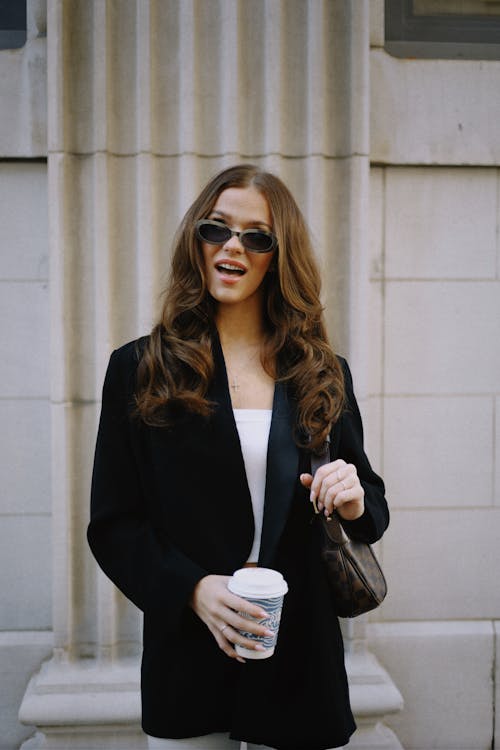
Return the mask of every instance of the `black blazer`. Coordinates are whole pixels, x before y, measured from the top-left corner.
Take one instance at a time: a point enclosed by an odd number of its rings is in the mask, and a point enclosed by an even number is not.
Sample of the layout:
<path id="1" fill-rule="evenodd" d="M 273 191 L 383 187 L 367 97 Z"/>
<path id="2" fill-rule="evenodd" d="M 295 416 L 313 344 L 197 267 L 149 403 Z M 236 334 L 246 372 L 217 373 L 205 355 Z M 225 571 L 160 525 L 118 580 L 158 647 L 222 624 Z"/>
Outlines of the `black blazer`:
<path id="1" fill-rule="evenodd" d="M 209 573 L 229 575 L 246 562 L 253 542 L 254 527 L 251 501 L 231 403 L 224 361 L 218 340 L 214 345 L 215 375 L 208 397 L 217 405 L 210 419 L 180 413 L 174 428 L 150 428 L 131 416 L 136 369 L 142 342 L 132 342 L 113 352 L 106 375 L 93 475 L 89 543 L 101 568 L 123 593 L 145 613 L 141 688 L 143 729 L 153 736 L 177 738 L 229 731 L 234 738 L 285 750 L 322 750 L 346 744 L 355 727 L 350 708 L 340 629 L 319 560 L 308 493 L 299 482 L 299 474 L 310 469 L 309 456 L 293 442 L 294 405 L 284 385 L 276 384 L 268 451 L 265 504 L 259 565 L 280 569 L 288 583 L 277 647 L 272 658 L 240 664 L 220 651 L 212 635 L 187 604 L 196 582 Z M 355 464 L 365 491 L 365 515 L 345 525 L 348 534 L 372 542 L 380 538 L 389 521 L 382 480 L 374 473 L 364 452 L 362 425 L 347 364 L 343 361 L 349 405 L 332 432 L 331 455 Z"/>

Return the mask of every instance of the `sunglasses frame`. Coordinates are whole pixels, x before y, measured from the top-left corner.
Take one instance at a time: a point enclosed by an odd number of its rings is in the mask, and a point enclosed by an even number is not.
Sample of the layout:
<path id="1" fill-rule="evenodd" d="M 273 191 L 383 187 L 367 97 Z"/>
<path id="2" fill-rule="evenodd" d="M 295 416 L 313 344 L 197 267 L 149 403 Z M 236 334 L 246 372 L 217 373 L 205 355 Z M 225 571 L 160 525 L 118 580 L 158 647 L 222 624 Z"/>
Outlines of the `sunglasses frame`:
<path id="1" fill-rule="evenodd" d="M 199 239 L 203 242 L 214 245 L 222 245 L 227 243 L 234 235 L 238 238 L 240 242 L 247 251 L 259 254 L 266 254 L 277 248 L 277 238 L 273 233 L 260 229 L 251 228 L 240 231 L 233 230 L 221 221 L 210 219 L 202 219 L 196 222 L 196 233 Z M 246 246 L 244 239 L 245 235 L 251 233 L 257 232 L 261 233 L 270 239 L 271 245 L 269 249 L 263 250 L 259 250 Z M 211 241 L 202 236 L 200 228 L 206 224 L 226 229 L 230 234 L 224 241 L 220 242 Z"/>

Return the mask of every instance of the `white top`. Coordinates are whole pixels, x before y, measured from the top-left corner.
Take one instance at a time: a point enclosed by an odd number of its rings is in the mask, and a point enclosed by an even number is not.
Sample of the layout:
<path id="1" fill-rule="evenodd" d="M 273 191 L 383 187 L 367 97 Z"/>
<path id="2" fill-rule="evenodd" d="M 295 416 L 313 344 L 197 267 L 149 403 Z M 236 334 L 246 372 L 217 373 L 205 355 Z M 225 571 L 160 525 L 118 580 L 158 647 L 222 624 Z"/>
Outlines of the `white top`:
<path id="1" fill-rule="evenodd" d="M 263 519 L 266 476 L 267 452 L 272 410 L 258 409 L 234 409 L 235 420 L 238 431 L 252 503 L 255 527 L 254 542 L 247 562 L 257 562 L 259 554 Z"/>

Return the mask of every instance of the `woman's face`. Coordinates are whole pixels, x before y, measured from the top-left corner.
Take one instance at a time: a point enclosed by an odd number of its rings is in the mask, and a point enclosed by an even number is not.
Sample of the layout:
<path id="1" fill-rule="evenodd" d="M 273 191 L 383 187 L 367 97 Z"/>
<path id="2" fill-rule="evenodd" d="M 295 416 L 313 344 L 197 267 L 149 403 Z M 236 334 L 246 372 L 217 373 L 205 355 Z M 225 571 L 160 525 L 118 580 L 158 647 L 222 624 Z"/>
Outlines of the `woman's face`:
<path id="1" fill-rule="evenodd" d="M 202 247 L 208 291 L 220 305 L 239 305 L 258 301 L 262 293 L 262 283 L 271 263 L 275 250 L 267 253 L 256 253 L 245 250 L 237 236 L 232 236 L 225 244 L 217 245 L 202 242 Z M 208 218 L 223 222 L 231 229 L 240 231 L 251 228 L 262 229 L 269 232 L 273 231 L 271 215 L 268 204 L 264 196 L 252 186 L 244 188 L 228 188 L 220 194 Z"/>

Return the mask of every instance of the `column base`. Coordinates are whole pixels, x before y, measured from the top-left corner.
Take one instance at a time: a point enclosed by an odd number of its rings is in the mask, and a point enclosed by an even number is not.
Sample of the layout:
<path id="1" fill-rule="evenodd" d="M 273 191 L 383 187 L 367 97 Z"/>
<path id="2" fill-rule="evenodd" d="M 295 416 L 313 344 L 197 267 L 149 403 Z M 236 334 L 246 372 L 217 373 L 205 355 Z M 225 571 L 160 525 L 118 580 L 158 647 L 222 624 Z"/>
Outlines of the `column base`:
<path id="1" fill-rule="evenodd" d="M 380 722 L 376 724 L 370 723 L 365 725 L 363 722 L 357 721 L 358 727 L 355 733 L 352 737 L 346 750 L 404 750 L 402 746 L 394 732 Z"/>
<path id="2" fill-rule="evenodd" d="M 389 675 L 373 655 L 361 643 L 346 654 L 346 666 L 349 682 L 351 704 L 358 728 L 352 737 L 348 746 L 349 750 L 403 750 L 403 747 L 394 732 L 383 724 L 384 716 L 401 711 L 403 707 L 403 698 Z"/>
<path id="3" fill-rule="evenodd" d="M 19 713 L 20 721 L 37 727 L 37 733 L 22 745 L 21 750 L 123 750 L 145 750 L 148 744 L 140 725 L 141 708 L 140 704 L 139 669 L 137 661 L 101 664 L 89 659 L 73 663 L 55 658 L 43 664 L 39 673 L 33 677 L 28 686 Z M 403 750 L 398 738 L 382 721 L 384 716 L 402 710 L 403 702 L 401 695 L 388 674 L 371 653 L 360 647 L 346 654 L 346 665 L 349 681 L 352 709 L 359 727 L 349 743 L 349 750 Z"/>
<path id="4" fill-rule="evenodd" d="M 43 665 L 39 673 L 33 677 L 28 686 L 19 711 L 19 721 L 36 726 L 38 731 L 21 746 L 21 750 L 111 750 L 142 750 L 147 748 L 147 741 L 140 725 L 141 708 L 140 704 L 139 669 L 137 661 L 101 664 L 91 660 L 82 660 L 78 662 L 59 661 L 56 657 Z"/>
<path id="5" fill-rule="evenodd" d="M 44 728 L 44 732 L 39 732 L 22 744 L 20 750 L 147 750 L 147 739 L 140 729 L 135 730 L 131 728 L 119 727 L 77 726 L 61 728 L 52 727 Z"/>

